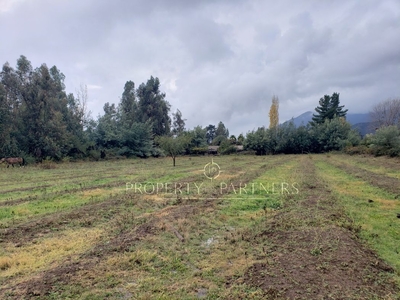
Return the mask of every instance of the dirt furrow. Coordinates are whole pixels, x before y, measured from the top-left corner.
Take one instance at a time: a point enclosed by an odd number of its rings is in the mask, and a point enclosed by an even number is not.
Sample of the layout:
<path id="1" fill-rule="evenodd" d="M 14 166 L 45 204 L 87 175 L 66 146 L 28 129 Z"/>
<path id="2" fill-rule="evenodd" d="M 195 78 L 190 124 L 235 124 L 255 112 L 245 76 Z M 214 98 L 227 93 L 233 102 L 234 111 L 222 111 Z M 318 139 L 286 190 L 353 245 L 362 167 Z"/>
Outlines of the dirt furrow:
<path id="1" fill-rule="evenodd" d="M 298 198 L 288 199 L 283 210 L 270 221 L 266 223 L 266 230 L 254 238 L 255 242 L 262 243 L 267 241 L 269 246 L 264 247 L 264 262 L 255 264 L 248 269 L 243 278 L 228 281 L 228 284 L 245 284 L 260 288 L 265 292 L 265 299 L 395 299 L 399 292 L 398 287 L 390 279 L 390 274 L 394 270 L 384 262 L 358 239 L 356 233 L 359 229 L 345 215 L 342 209 L 321 180 L 317 177 L 315 167 L 311 160 L 302 156 L 301 169 L 298 174 L 304 174 L 308 177 L 298 178 L 303 191 Z"/>
<path id="2" fill-rule="evenodd" d="M 73 282 L 76 278 L 78 271 L 80 276 L 84 276 L 86 270 L 97 264 L 100 260 L 104 260 L 113 253 L 120 252 L 129 251 L 130 247 L 144 239 L 150 235 L 158 234 L 166 229 L 164 228 L 165 222 L 172 222 L 177 219 L 188 218 L 206 209 L 210 209 L 214 207 L 217 201 L 215 199 L 223 196 L 225 192 L 221 193 L 210 191 L 210 194 L 198 199 L 179 201 L 174 205 L 165 207 L 162 209 L 146 215 L 146 218 L 139 216 L 135 218 L 128 218 L 124 221 L 117 223 L 111 221 L 110 230 L 115 231 L 118 226 L 122 226 L 121 232 L 117 234 L 110 232 L 111 236 L 101 243 L 93 246 L 90 250 L 82 254 L 77 258 L 69 257 L 58 266 L 39 273 L 33 278 L 21 283 L 14 285 L 9 281 L 3 284 L 9 287 L 0 290 L 0 295 L 10 294 L 9 299 L 18 299 L 22 297 L 25 299 L 49 295 L 57 287 Z M 246 181 L 235 178 L 231 179 L 232 184 L 237 185 L 248 182 L 258 177 L 264 172 L 267 166 L 269 169 L 277 167 L 287 162 L 287 160 L 281 159 L 255 169 L 246 174 Z M 214 199 L 209 201 L 207 197 Z"/>
<path id="3" fill-rule="evenodd" d="M 372 172 L 356 166 L 340 162 L 335 160 L 330 159 L 326 161 L 326 162 L 340 169 L 353 176 L 361 179 L 371 184 L 372 185 L 385 190 L 398 196 L 400 196 L 400 180 L 395 178 Z"/>

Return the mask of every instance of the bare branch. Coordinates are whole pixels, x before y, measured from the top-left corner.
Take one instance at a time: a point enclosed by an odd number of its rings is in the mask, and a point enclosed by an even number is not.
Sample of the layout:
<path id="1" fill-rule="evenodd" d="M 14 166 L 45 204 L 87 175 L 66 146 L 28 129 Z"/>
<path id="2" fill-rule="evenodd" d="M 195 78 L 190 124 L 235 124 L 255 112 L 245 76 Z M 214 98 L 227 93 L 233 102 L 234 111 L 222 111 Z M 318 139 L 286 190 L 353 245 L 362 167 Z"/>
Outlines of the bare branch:
<path id="1" fill-rule="evenodd" d="M 400 126 L 400 99 L 389 99 L 385 101 L 377 104 L 371 109 L 370 116 L 372 122 L 379 128 L 385 126 L 395 125 Z"/>

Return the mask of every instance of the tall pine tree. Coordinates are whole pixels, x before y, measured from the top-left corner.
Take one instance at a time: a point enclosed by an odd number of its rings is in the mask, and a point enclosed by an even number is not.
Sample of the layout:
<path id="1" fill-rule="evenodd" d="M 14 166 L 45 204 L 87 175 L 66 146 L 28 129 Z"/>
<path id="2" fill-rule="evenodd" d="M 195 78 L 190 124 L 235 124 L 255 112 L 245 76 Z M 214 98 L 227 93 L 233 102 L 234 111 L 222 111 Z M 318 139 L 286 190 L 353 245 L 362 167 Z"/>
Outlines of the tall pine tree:
<path id="1" fill-rule="evenodd" d="M 333 93 L 332 96 L 326 95 L 322 98 L 320 98 L 319 102 L 319 106 L 315 107 L 316 114 L 313 114 L 311 125 L 315 125 L 324 123 L 326 119 L 331 120 L 336 117 L 338 118 L 342 117 L 345 118 L 348 110 L 346 108 L 344 111 L 344 105 L 340 105 L 339 97 L 339 93 Z"/>

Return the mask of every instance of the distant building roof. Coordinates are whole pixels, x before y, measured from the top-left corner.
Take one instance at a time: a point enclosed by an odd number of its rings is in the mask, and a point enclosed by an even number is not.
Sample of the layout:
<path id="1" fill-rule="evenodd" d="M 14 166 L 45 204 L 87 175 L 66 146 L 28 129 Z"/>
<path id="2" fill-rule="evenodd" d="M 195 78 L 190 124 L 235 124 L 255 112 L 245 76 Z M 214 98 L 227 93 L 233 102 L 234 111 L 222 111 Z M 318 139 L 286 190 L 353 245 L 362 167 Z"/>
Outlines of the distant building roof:
<path id="1" fill-rule="evenodd" d="M 238 152 L 239 151 L 243 151 L 244 150 L 244 146 L 242 145 L 235 145 L 235 146 Z"/>

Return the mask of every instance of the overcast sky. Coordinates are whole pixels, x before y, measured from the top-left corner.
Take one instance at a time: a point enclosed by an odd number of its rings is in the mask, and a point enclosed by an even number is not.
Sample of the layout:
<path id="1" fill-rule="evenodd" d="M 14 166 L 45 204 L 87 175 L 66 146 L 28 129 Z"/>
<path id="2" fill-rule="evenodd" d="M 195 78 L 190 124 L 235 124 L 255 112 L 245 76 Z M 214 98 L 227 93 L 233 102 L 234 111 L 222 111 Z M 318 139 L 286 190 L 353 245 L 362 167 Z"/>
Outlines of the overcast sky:
<path id="1" fill-rule="evenodd" d="M 36 68 L 45 62 L 49 67 L 55 65 L 64 73 L 67 92 L 76 92 L 80 84 L 87 84 L 89 94 L 89 108 L 95 118 L 101 112 L 105 102 L 118 103 L 126 81 L 133 80 L 137 86 L 152 76 L 160 78 L 162 89 L 173 110 L 180 109 L 189 129 L 199 125 L 205 126 L 223 121 L 232 134 L 244 133 L 270 123 L 268 114 L 273 94 L 278 95 L 280 102 L 280 122 L 315 108 L 323 95 L 339 91 L 341 103 L 352 113 L 367 113 L 374 104 L 392 97 L 400 97 L 400 0 L 348 0 L 316 1 L 198 0 L 116 0 L 112 1 L 86 0 L 0 0 L 0 64 L 8 62 L 14 67 L 19 56 L 24 54 Z"/>

